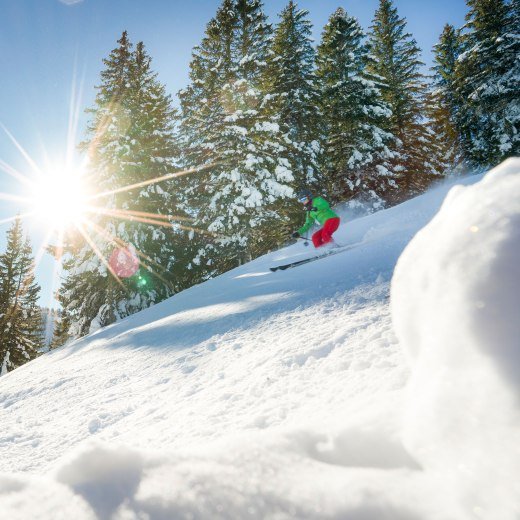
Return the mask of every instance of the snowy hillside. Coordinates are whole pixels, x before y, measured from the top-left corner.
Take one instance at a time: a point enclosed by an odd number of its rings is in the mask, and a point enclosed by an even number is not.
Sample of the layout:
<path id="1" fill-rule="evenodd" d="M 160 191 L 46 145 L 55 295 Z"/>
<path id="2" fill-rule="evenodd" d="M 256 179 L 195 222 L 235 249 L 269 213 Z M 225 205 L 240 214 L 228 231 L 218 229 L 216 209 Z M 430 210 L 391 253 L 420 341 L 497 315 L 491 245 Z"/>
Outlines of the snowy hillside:
<path id="1" fill-rule="evenodd" d="M 43 356 L 0 378 L 0 510 L 4 519 L 91 519 L 346 518 L 356 520 L 518 520 L 520 516 L 520 355 L 519 351 L 520 207 L 520 160 L 511 160 L 486 175 L 457 182 L 466 186 L 443 186 L 402 205 L 352 222 L 343 222 L 337 234 L 338 243 L 358 245 L 345 252 L 283 272 L 271 273 L 268 267 L 314 254 L 301 243 L 265 256 L 63 348 Z"/>

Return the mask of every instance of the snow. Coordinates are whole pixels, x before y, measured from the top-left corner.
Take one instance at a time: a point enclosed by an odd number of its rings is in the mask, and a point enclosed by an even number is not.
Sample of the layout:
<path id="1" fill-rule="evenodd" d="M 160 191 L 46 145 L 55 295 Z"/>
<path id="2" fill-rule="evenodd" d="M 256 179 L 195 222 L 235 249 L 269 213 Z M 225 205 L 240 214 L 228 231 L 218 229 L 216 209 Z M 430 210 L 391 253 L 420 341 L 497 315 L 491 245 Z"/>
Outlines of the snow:
<path id="1" fill-rule="evenodd" d="M 0 378 L 0 509 L 4 518 L 144 519 L 183 518 L 211 519 L 228 518 L 341 518 L 385 520 L 519 519 L 519 438 L 518 272 L 520 160 L 510 161 L 487 175 L 452 181 L 402 205 L 355 220 L 344 221 L 336 235 L 337 242 L 358 245 L 345 252 L 284 272 L 270 273 L 269 267 L 315 254 L 301 242 L 265 256 L 35 360 Z"/>
<path id="2" fill-rule="evenodd" d="M 424 468 L 447 473 L 454 482 L 460 482 L 460 500 L 471 504 L 481 518 L 518 518 L 520 490 L 520 409 L 517 402 L 520 391 L 520 334 L 518 282 L 520 274 L 520 170 L 518 162 L 511 161 L 486 176 L 483 181 L 473 187 L 452 189 L 437 216 L 415 237 L 398 262 L 393 280 L 392 297 L 393 322 L 401 344 L 408 356 L 412 370 L 404 433 L 408 449 L 413 452 Z M 517 503 L 511 502 L 511 497 L 517 497 Z"/>
<path id="3" fill-rule="evenodd" d="M 10 352 L 8 351 L 5 356 L 3 361 L 2 366 L 0 370 L 0 377 L 3 376 L 4 376 L 8 373 L 7 368 L 7 364 L 8 366 L 10 356 Z"/>
<path id="4" fill-rule="evenodd" d="M 255 125 L 255 129 L 259 131 L 266 132 L 275 133 L 279 132 L 279 127 L 278 123 L 271 122 L 267 121 L 262 121 L 264 122 L 256 123 Z"/>

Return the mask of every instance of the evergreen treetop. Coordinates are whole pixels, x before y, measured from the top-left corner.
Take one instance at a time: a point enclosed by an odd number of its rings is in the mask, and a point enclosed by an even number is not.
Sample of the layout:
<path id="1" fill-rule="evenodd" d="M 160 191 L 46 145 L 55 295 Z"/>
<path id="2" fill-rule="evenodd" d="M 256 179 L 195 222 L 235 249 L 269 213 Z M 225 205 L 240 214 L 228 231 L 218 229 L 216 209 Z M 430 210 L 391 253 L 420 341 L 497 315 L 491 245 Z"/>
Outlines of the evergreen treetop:
<path id="1" fill-rule="evenodd" d="M 283 131 L 292 136 L 298 141 L 311 141 L 316 138 L 316 126 L 315 117 L 318 99 L 314 66 L 315 62 L 315 53 L 311 37 L 312 25 L 308 17 L 308 11 L 299 9 L 296 3 L 291 0 L 280 14 L 280 21 L 275 29 L 272 41 L 268 73 L 268 94 L 275 98 L 273 106 Z"/>
<path id="2" fill-rule="evenodd" d="M 438 160 L 440 170 L 448 174 L 461 171 L 463 165 L 463 157 L 459 135 L 456 125 L 457 115 L 461 108 L 461 101 L 457 94 L 455 86 L 455 78 L 457 62 L 462 50 L 459 32 L 451 24 L 446 24 L 438 42 L 434 47 L 434 63 L 432 67 L 433 77 L 427 105 L 427 115 L 430 120 L 438 148 Z"/>
<path id="3" fill-rule="evenodd" d="M 474 167 L 486 167 L 496 164 L 505 158 L 520 153 L 520 103 L 518 95 L 518 86 L 520 82 L 520 36 L 518 12 L 518 0 L 507 2 L 503 0 L 468 0 L 469 11 L 466 18 L 467 22 L 462 37 L 463 51 L 458 60 L 456 70 L 456 91 L 463 104 L 462 110 L 457 114 L 457 126 L 462 139 L 465 155 Z"/>
<path id="4" fill-rule="evenodd" d="M 377 75 L 381 76 L 385 86 L 384 95 L 392 110 L 392 125 L 400 136 L 404 136 L 406 126 L 418 117 L 418 104 L 425 87 L 425 78 L 421 71 L 424 64 L 420 59 L 420 49 L 411 33 L 406 32 L 406 20 L 399 17 L 397 8 L 393 6 L 392 0 L 380 0 L 380 5 L 376 12 L 371 29 L 371 52 L 373 59 L 372 71 Z"/>
<path id="5" fill-rule="evenodd" d="M 370 73 L 368 67 L 371 61 L 370 48 L 358 21 L 347 14 L 343 8 L 339 8 L 330 18 L 324 30 L 317 54 L 317 75 L 320 88 L 320 103 L 325 129 L 323 149 L 323 170 L 333 200 L 349 200 L 364 198 L 370 200 L 374 210 L 383 204 L 383 195 L 394 185 L 392 168 L 390 162 L 393 157 L 390 147 L 395 146 L 395 138 L 386 130 L 390 125 L 389 119 L 392 114 L 387 103 L 383 100 L 379 78 Z"/>
<path id="6" fill-rule="evenodd" d="M 424 64 L 420 58 L 420 50 L 416 41 L 410 33 L 406 32 L 406 19 L 400 18 L 392 0 L 381 0 L 371 27 L 370 38 L 373 60 L 369 68 L 375 75 L 381 77 L 383 97 L 390 107 L 392 114 L 388 130 L 399 139 L 400 145 L 394 154 L 393 167 L 398 174 L 397 181 L 399 188 L 394 202 L 398 202 L 425 189 L 440 172 L 431 157 L 437 155 L 435 138 L 427 123 L 425 102 L 427 95 L 426 79 L 421 70 Z"/>
<path id="7" fill-rule="evenodd" d="M 275 28 L 271 43 L 265 85 L 264 109 L 269 113 L 272 120 L 278 124 L 283 138 L 283 142 L 287 149 L 285 155 L 289 163 L 294 179 L 291 185 L 296 191 L 313 186 L 317 189 L 320 183 L 318 160 L 320 149 L 319 143 L 322 132 L 322 128 L 319 107 L 319 94 L 315 73 L 315 52 L 311 35 L 312 25 L 308 17 L 308 11 L 299 9 L 295 2 L 291 1 L 279 15 L 279 22 Z M 301 216 L 301 208 L 296 200 L 284 200 L 280 204 L 279 215 L 288 215 L 287 232 L 292 229 Z"/>
<path id="8" fill-rule="evenodd" d="M 277 213 L 277 202 L 291 193 L 290 183 L 293 179 L 291 166 L 286 157 L 287 147 L 276 118 L 267 110 L 265 89 L 272 30 L 262 9 L 262 2 L 255 0 L 238 0 L 231 2 L 224 0 L 215 17 L 207 27 L 205 36 L 200 46 L 196 48 L 191 65 L 191 85 L 180 93 L 182 113 L 181 124 L 182 141 L 186 144 L 185 159 L 187 168 L 208 165 L 195 179 L 185 178 L 185 201 L 195 218 L 195 228 L 204 232 L 206 241 L 201 243 L 193 262 L 194 266 L 206 266 L 209 277 L 266 250 L 273 239 L 261 230 L 266 226 L 283 217 Z M 202 62 L 218 64 L 217 72 L 202 66 Z"/>
<path id="9" fill-rule="evenodd" d="M 64 317 L 73 324 L 73 337 L 83 335 L 97 327 L 106 325 L 164 299 L 184 286 L 178 259 L 183 233 L 181 225 L 174 226 L 173 215 L 186 219 L 178 208 L 177 183 L 173 177 L 175 157 L 180 153 L 175 131 L 176 114 L 169 96 L 151 68 L 151 59 L 141 41 L 134 49 L 125 31 L 106 61 L 94 107 L 89 111 L 93 115 L 86 141 L 81 145 L 89 157 L 90 178 L 102 192 L 96 199 L 97 209 L 81 227 L 79 239 L 68 245 L 64 259 L 67 275 L 59 295 L 64 311 Z M 139 257 L 140 270 L 134 274 L 120 275 L 116 263 L 127 253 Z"/>
<path id="10" fill-rule="evenodd" d="M 29 240 L 24 236 L 20 219 L 17 218 L 7 234 L 7 243 L 5 252 L 0 257 L 0 368 L 2 373 L 12 370 L 36 357 L 43 345 L 42 317 L 38 301 L 40 286 L 35 282 L 34 267 L 34 261 Z"/>

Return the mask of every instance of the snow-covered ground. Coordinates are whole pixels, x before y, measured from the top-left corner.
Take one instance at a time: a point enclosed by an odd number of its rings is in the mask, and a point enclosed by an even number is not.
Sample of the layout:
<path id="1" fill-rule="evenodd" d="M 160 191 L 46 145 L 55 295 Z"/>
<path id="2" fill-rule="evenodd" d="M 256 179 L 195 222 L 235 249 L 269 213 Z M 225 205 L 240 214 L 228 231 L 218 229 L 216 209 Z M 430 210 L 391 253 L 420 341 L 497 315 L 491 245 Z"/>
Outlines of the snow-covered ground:
<path id="1" fill-rule="evenodd" d="M 267 268 L 313 254 L 300 243 L 265 256 L 63 348 L 43 356 L 0 379 L 0 510 L 3 519 L 99 519 L 337 518 L 357 520 L 518 520 L 520 516 L 520 288 L 520 160 L 511 160 L 484 177 L 473 177 L 440 187 L 395 208 L 343 224 L 337 234 L 338 243 L 359 244 L 352 249 L 288 271 L 272 273 Z"/>

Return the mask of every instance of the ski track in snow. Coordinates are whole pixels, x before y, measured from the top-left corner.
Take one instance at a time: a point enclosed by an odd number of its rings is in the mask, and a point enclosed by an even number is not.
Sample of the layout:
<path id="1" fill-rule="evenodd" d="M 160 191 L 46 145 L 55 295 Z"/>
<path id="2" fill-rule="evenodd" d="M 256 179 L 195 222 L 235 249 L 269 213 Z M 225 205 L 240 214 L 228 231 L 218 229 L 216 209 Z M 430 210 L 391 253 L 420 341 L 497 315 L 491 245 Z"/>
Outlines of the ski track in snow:
<path id="1" fill-rule="evenodd" d="M 402 205 L 350 222 L 343 222 L 335 237 L 340 244 L 360 244 L 352 249 L 284 272 L 269 273 L 269 267 L 316 254 L 299 243 L 269 254 L 67 346 L 47 354 L 0 379 L 0 505 L 14 520 L 32 516 L 31 502 L 39 503 L 39 518 L 111 519 L 232 518 L 351 518 L 355 520 L 459 520 L 487 518 L 480 506 L 462 500 L 457 486 L 439 470 L 424 471 L 431 459 L 402 441 L 402 415 L 406 406 L 410 369 L 394 331 L 390 307 L 390 283 L 397 260 L 414 235 L 434 217 L 452 184 L 475 184 L 482 176 L 450 182 Z M 496 520 L 518 520 L 505 510 Z M 418 394 L 415 405 L 420 408 L 422 396 Z"/>

